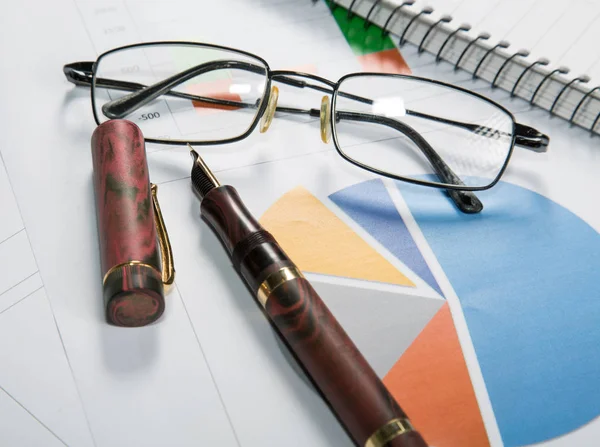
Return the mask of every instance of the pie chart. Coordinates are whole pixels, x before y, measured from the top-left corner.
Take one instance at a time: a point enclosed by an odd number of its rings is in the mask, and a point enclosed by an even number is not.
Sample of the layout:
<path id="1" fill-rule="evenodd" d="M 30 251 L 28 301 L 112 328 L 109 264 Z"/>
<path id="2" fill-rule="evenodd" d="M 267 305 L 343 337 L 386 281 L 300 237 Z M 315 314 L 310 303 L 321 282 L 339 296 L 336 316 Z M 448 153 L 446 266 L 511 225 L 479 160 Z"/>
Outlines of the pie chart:
<path id="1" fill-rule="evenodd" d="M 301 185 L 278 197 L 260 220 L 301 268 L 430 445 L 438 447 L 490 446 L 468 364 L 453 319 L 459 311 L 466 324 L 495 420 L 505 446 L 521 446 L 540 442 L 573 432 L 600 415 L 600 388 L 597 383 L 600 361 L 597 351 L 600 344 L 600 280 L 600 235 L 570 211 L 531 190 L 503 182 L 488 191 L 478 193 L 486 208 L 479 216 L 459 213 L 442 191 L 376 179 L 348 186 L 319 197 Z M 449 296 L 457 299 L 458 306 L 448 306 Z"/>

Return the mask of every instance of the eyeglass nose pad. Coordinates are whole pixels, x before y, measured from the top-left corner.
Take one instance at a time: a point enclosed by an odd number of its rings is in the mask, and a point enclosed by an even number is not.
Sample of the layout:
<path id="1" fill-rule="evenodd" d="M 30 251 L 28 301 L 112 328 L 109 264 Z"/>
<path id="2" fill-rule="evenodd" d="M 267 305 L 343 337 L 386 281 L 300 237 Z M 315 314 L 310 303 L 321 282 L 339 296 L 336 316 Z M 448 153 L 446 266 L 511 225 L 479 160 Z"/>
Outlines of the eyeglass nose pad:
<path id="1" fill-rule="evenodd" d="M 261 122 L 260 132 L 265 133 L 269 128 L 273 120 L 277 105 L 279 95 L 279 91 L 277 87 L 273 86 L 270 93 L 269 97 L 269 101 Z"/>
<path id="2" fill-rule="evenodd" d="M 329 96 L 323 96 L 321 103 L 320 114 L 320 128 L 321 140 L 326 144 L 330 143 L 331 135 L 331 125 L 330 121 L 331 117 L 331 106 Z"/>

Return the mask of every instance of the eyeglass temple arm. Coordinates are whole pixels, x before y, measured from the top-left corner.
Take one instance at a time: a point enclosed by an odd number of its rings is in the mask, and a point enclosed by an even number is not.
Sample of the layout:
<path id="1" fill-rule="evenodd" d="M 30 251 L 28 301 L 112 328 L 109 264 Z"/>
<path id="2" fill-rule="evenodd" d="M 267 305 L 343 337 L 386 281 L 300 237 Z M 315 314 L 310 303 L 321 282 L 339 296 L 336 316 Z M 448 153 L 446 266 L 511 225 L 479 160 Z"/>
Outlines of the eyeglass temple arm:
<path id="1" fill-rule="evenodd" d="M 529 126 L 518 123 L 516 123 L 514 131 L 515 139 L 515 144 L 539 153 L 546 152 L 549 144 L 549 138 L 548 136 Z M 460 122 L 440 117 L 433 116 L 410 110 L 406 110 L 406 114 L 447 124 L 466 129 L 479 135 L 491 138 L 506 137 L 512 137 L 511 133 L 506 132 L 486 126 L 476 124 Z"/>
<path id="2" fill-rule="evenodd" d="M 93 62 L 75 62 L 77 63 L 68 64 L 63 67 L 63 71 L 67 79 L 75 85 L 91 87 L 92 83 L 92 72 Z M 252 104 L 223 99 L 206 97 L 175 91 L 170 91 L 163 94 L 167 96 L 208 103 L 217 105 L 241 108 L 256 108 L 258 104 Z M 146 85 L 132 82 L 100 78 L 96 78 L 96 86 L 116 90 L 135 92 L 140 90 L 146 87 Z"/>
<path id="3" fill-rule="evenodd" d="M 444 161 L 431 145 L 415 129 L 408 125 L 392 118 L 365 113 L 344 111 L 336 111 L 336 120 L 340 120 L 345 119 L 351 121 L 369 122 L 390 127 L 400 132 L 408 137 L 421 151 L 426 156 L 437 175 L 444 183 L 459 186 L 466 186 Z M 471 214 L 480 212 L 484 207 L 481 202 L 473 192 L 460 190 L 446 189 L 447 193 L 456 205 L 462 212 Z M 283 112 L 299 114 L 307 114 L 313 117 L 320 117 L 320 109 L 300 109 L 285 107 L 276 107 L 277 112 Z M 381 175 L 387 175 L 382 172 Z M 361 166 L 366 167 L 360 163 Z"/>
<path id="4" fill-rule="evenodd" d="M 192 67 L 184 71 L 142 89 L 106 103 L 102 106 L 102 110 L 105 115 L 110 118 L 122 118 L 155 99 L 171 91 L 177 86 L 197 76 L 207 72 L 223 69 L 238 69 L 257 73 L 264 74 L 265 69 L 259 66 L 243 62 L 230 60 L 219 60 L 209 62 Z"/>
<path id="5" fill-rule="evenodd" d="M 387 126 L 397 130 L 408 137 L 422 152 L 426 157 L 442 182 L 452 185 L 465 186 L 463 182 L 443 160 L 437 152 L 423 137 L 420 133 L 410 126 L 400 121 L 387 117 L 355 112 L 340 111 L 336 113 L 336 119 L 344 119 L 352 121 L 370 122 Z M 474 193 L 470 191 L 466 191 L 446 189 L 447 193 L 461 211 L 470 214 L 479 212 L 483 209 L 483 205 Z"/>

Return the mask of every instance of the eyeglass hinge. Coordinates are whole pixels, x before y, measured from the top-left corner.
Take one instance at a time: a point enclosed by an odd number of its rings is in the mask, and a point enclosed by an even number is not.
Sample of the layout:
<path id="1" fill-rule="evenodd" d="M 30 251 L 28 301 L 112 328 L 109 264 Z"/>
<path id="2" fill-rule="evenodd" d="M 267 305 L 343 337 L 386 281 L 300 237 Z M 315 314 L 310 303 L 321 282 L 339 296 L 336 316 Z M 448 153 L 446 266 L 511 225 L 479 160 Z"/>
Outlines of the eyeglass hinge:
<path id="1" fill-rule="evenodd" d="M 529 126 L 517 123 L 515 129 L 516 138 L 515 143 L 528 149 L 538 152 L 546 152 L 549 144 L 549 137 L 546 135 Z"/>
<path id="2" fill-rule="evenodd" d="M 68 64 L 63 67 L 63 71 L 68 81 L 76 85 L 90 86 L 92 82 L 93 70 L 94 62 L 77 62 Z"/>

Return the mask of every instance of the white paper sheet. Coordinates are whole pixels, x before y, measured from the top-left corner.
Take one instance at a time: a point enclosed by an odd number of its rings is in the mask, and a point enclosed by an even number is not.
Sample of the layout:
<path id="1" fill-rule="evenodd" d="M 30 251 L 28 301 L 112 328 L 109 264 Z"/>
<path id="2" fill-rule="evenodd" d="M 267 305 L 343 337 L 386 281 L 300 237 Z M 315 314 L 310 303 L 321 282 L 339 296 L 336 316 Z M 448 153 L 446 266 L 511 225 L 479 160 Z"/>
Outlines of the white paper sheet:
<path id="1" fill-rule="evenodd" d="M 2 364 L 21 355 L 28 356 L 30 376 L 22 376 L 16 367 L 4 366 L 8 379 L 0 375 L 0 409 L 15 423 L 0 436 L 3 443 L 28 442 L 32 445 L 50 445 L 57 440 L 67 445 L 126 446 L 200 445 L 239 446 L 277 445 L 302 446 L 351 445 L 349 438 L 289 355 L 236 275 L 216 238 L 199 217 L 198 204 L 189 187 L 190 158 L 185 148 L 148 145 L 151 180 L 159 185 L 159 197 L 174 249 L 177 274 L 176 285 L 167 298 L 167 311 L 157 324 L 134 330 L 110 327 L 104 322 L 93 190 L 91 183 L 90 137 L 94 127 L 88 90 L 69 85 L 60 70 L 65 63 L 94 59 L 106 49 L 142 40 L 189 39 L 234 46 L 262 55 L 275 68 L 315 67 L 317 73 L 333 79 L 361 68 L 323 3 L 312 8 L 304 2 L 258 2 L 239 0 L 172 2 L 62 0 L 50 3 L 30 0 L 15 4 L 0 19 L 0 50 L 8 64 L 0 64 L 0 114 L 3 118 L 0 148 L 21 214 L 17 216 L 0 169 L 0 196 L 11 212 L 0 228 L 9 238 L 0 245 L 11 256 L 1 257 L 3 268 L 0 283 L 0 324 L 6 334 Z M 223 183 L 233 183 L 258 217 L 284 192 L 299 184 L 312 186 L 312 192 L 324 201 L 332 191 L 373 177 L 349 165 L 319 140 L 318 127 L 277 119 L 267 134 L 256 133 L 237 145 L 208 148 L 202 154 Z M 516 112 L 518 119 L 549 133 L 553 141 L 548 155 L 516 150 L 505 179 L 553 199 L 600 231 L 600 214 L 591 201 L 600 191 L 598 141 L 539 110 L 531 111 L 522 101 L 510 101 L 506 93 L 489 91 L 485 83 L 471 83 L 464 74 L 453 75 L 448 66 L 436 66 L 430 56 L 418 57 L 413 47 L 403 53 L 416 74 L 441 78 L 488 94 Z M 493 446 L 502 445 L 466 329 L 457 310 L 456 323 Z M 77 422 L 71 425 L 49 405 L 52 399 L 28 387 L 30 382 L 61 396 Z M 21 352 L 9 344 L 11 335 L 21 332 L 29 350 Z M 368 353 L 383 372 L 391 358 Z M 16 375 L 23 394 L 5 396 Z M 357 340 L 367 335 L 346 319 Z M 42 384 L 34 372 L 52 372 Z M 597 423 L 588 426 L 590 440 L 599 430 Z M 365 338 L 361 342 L 366 350 L 378 340 Z M 410 342 L 410 334 L 404 332 L 400 349 Z M 332 285 L 323 285 L 324 300 Z M 331 298 L 332 309 L 343 305 Z M 432 311 L 424 307 L 422 319 Z M 17 249 L 5 243 L 21 244 Z"/>

